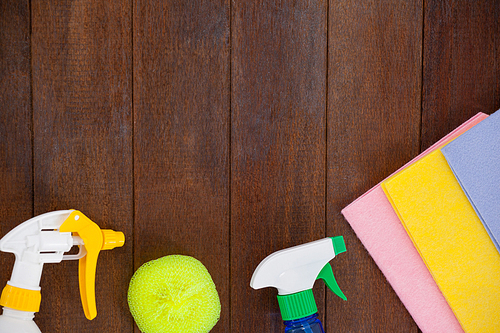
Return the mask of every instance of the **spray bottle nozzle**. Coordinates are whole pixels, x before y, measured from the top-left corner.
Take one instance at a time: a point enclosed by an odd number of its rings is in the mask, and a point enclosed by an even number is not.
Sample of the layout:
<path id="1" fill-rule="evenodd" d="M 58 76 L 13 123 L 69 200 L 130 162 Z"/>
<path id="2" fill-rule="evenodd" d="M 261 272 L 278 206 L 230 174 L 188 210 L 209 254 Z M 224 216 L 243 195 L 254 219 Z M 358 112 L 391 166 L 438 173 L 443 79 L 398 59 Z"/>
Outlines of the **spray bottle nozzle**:
<path id="1" fill-rule="evenodd" d="M 64 260 L 79 260 L 79 279 L 81 299 L 85 314 L 88 319 L 93 319 L 97 315 L 95 300 L 95 275 L 99 251 L 123 246 L 125 238 L 123 233 L 110 230 L 102 230 L 81 212 L 74 210 L 62 210 L 42 214 L 22 223 L 12 230 L 0 240 L 0 251 L 14 253 L 16 257 L 11 277 L 3 291 L 0 297 L 0 305 L 6 308 L 30 313 L 38 312 L 41 298 L 39 286 L 44 263 L 58 263 Z M 78 254 L 65 255 L 75 244 L 81 248 Z"/>
<path id="2" fill-rule="evenodd" d="M 255 289 L 267 287 L 274 287 L 278 289 L 278 302 L 284 320 L 293 320 L 317 313 L 316 305 L 312 291 L 314 283 L 317 279 L 323 279 L 326 284 L 336 295 L 345 300 L 347 299 L 336 282 L 330 262 L 337 254 L 347 251 L 342 235 L 338 237 L 327 238 L 278 251 L 265 258 L 257 267 L 252 277 L 250 285 Z"/>

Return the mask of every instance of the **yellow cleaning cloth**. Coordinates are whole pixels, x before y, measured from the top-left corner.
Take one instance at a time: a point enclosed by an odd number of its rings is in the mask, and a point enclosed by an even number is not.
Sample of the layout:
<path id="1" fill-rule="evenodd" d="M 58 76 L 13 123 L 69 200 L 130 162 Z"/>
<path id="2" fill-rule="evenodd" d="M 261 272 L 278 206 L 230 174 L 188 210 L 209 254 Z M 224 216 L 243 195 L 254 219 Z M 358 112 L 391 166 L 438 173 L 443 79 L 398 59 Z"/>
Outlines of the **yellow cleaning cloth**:
<path id="1" fill-rule="evenodd" d="M 382 187 L 441 291 L 466 332 L 500 332 L 500 255 L 453 174 L 440 150 L 432 153 L 384 182 Z"/>

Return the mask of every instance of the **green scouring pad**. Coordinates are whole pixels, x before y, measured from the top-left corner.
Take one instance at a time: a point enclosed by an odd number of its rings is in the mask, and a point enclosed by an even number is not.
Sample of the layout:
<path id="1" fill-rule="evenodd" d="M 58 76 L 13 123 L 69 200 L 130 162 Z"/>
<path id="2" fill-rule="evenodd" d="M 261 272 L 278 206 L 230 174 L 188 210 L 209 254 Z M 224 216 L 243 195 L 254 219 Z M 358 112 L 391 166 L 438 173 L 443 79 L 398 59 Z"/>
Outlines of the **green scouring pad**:
<path id="1" fill-rule="evenodd" d="M 209 273 L 203 264 L 195 258 L 181 255 L 170 255 L 143 264 L 134 274 L 131 280 L 128 292 L 128 302 L 130 310 L 140 330 L 145 333 L 161 333 L 165 332 L 174 333 L 205 333 L 210 331 L 219 320 L 221 308 L 219 297 L 214 283 Z"/>

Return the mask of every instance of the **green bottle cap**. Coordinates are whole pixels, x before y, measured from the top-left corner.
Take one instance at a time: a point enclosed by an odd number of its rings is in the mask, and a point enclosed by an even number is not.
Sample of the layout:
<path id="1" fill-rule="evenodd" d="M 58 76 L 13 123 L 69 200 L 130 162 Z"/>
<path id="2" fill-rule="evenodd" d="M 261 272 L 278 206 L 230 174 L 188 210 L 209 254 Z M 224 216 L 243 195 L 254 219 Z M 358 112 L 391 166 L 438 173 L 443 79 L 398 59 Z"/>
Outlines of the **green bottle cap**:
<path id="1" fill-rule="evenodd" d="M 317 312 L 317 308 L 312 289 L 307 290 L 296 293 L 287 295 L 277 295 L 279 306 L 281 311 L 282 319 L 285 321 L 293 320 L 309 316 Z"/>

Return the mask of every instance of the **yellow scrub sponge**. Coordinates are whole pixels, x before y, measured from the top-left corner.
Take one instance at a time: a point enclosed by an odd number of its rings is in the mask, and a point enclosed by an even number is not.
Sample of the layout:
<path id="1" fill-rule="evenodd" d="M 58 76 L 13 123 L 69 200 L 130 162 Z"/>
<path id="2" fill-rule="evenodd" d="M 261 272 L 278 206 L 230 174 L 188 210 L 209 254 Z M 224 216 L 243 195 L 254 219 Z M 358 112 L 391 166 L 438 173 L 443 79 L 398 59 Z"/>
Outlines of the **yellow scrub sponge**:
<path id="1" fill-rule="evenodd" d="M 208 271 L 201 262 L 192 257 L 179 255 L 170 255 L 143 264 L 134 274 L 131 280 L 128 292 L 128 301 L 131 312 L 140 330 L 145 333 L 161 333 L 165 332 L 174 333 L 180 332 L 185 333 L 202 333 L 209 332 L 215 325 L 219 319 L 221 308 L 219 297 L 214 283 Z"/>

